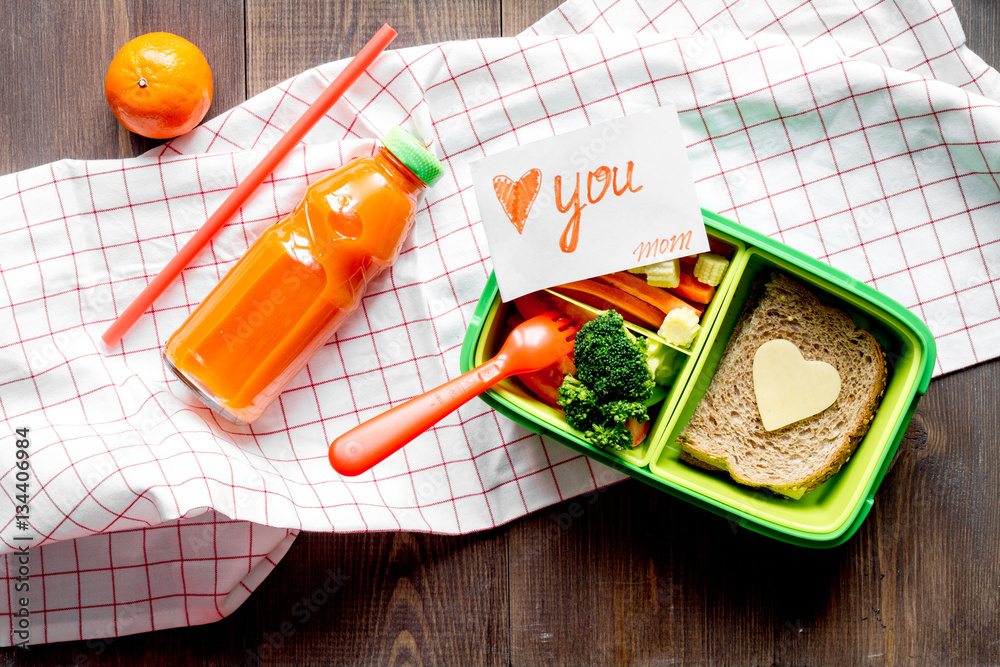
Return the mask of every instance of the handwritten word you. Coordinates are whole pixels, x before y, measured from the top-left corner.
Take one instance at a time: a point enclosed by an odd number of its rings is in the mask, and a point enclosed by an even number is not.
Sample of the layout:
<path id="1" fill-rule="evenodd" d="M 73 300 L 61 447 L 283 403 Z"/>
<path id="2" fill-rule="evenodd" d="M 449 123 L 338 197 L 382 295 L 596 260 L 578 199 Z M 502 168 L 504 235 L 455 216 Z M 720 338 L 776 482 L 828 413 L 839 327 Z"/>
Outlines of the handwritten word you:
<path id="1" fill-rule="evenodd" d="M 642 189 L 642 185 L 633 188 L 632 181 L 634 163 L 630 160 L 626 166 L 625 183 L 620 188 L 618 182 L 618 167 L 602 166 L 588 173 L 586 179 L 586 203 L 581 203 L 580 189 L 581 181 L 581 172 L 576 173 L 573 193 L 568 202 L 563 203 L 562 188 L 562 176 L 555 176 L 554 183 L 556 205 L 560 213 L 566 213 L 572 210 L 572 214 L 560 238 L 560 247 L 563 252 L 570 253 L 574 252 L 578 243 L 582 210 L 589 204 L 596 204 L 602 200 L 610 188 L 615 196 L 619 197 L 628 192 L 636 193 Z"/>

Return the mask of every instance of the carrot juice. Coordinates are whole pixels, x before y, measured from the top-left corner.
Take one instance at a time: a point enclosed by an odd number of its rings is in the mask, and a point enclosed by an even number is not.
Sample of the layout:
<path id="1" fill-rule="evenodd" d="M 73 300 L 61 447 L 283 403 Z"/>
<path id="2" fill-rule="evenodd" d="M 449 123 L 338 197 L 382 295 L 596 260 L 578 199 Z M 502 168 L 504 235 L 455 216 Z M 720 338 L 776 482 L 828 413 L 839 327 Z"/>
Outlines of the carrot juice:
<path id="1" fill-rule="evenodd" d="M 384 136 L 381 149 L 372 157 L 355 159 L 312 185 L 289 216 L 267 229 L 167 342 L 164 354 L 167 366 L 208 405 L 229 420 L 252 424 L 360 303 L 368 284 L 395 261 L 411 226 L 421 192 L 442 176 L 442 165 L 412 136 L 396 127 Z"/>

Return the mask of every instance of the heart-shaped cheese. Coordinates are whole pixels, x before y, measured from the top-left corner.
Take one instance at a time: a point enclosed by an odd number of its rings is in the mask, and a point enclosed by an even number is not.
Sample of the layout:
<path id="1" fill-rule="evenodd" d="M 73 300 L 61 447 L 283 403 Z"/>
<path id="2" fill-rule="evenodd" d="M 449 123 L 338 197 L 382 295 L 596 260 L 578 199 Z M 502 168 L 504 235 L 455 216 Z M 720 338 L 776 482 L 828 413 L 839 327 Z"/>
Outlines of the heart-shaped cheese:
<path id="1" fill-rule="evenodd" d="M 783 339 L 775 339 L 762 344 L 755 354 L 753 364 L 753 382 L 758 408 L 764 427 L 767 431 L 773 431 L 820 413 L 835 402 L 840 393 L 841 379 L 837 370 L 831 365 L 822 361 L 806 361 L 793 343 Z"/>

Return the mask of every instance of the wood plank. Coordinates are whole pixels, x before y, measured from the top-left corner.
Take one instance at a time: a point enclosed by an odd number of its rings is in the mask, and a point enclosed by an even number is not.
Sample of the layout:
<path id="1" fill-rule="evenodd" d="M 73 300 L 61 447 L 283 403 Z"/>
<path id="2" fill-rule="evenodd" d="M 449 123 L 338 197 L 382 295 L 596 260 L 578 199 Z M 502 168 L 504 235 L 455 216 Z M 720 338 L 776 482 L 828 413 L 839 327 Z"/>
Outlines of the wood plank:
<path id="1" fill-rule="evenodd" d="M 396 49 L 448 40 L 498 36 L 500 27 L 500 0 L 452 2 L 447 0 L 424 0 L 407 3 L 378 0 L 350 3 L 304 3 L 293 0 L 247 0 L 247 65 L 249 94 L 254 95 L 281 81 L 316 65 L 353 56 L 383 23 L 387 23 L 399 33 L 389 48 Z"/>
<path id="2" fill-rule="evenodd" d="M 506 36 L 514 36 L 525 30 L 544 16 L 555 9 L 562 3 L 558 0 L 504 0 L 502 10 L 502 26 L 501 35 Z"/>
<path id="3" fill-rule="evenodd" d="M 776 568 L 769 556 L 776 544 L 678 500 L 631 480 L 597 493 L 588 495 L 519 521 L 510 530 L 511 648 L 512 665 L 589 664 L 669 664 L 671 660 L 699 664 L 771 664 L 773 650 L 770 588 L 757 583 Z"/>
<path id="4" fill-rule="evenodd" d="M 248 652 L 277 664 L 312 665 L 345 664 L 445 664 L 506 665 L 507 602 L 506 539 L 502 532 L 490 532 L 469 536 L 438 536 L 407 533 L 342 535 L 302 534 L 291 552 L 248 602 L 234 616 L 215 626 L 218 632 L 247 638 L 238 655 L 249 657 Z M 323 582 L 327 569 L 342 576 L 343 586 L 331 600 L 303 623 L 294 605 L 313 594 Z M 282 642 L 273 634 L 288 620 L 296 631 L 293 637 L 276 647 L 267 647 Z M 222 660 L 234 654 L 221 652 L 216 656 Z"/>
<path id="5" fill-rule="evenodd" d="M 953 4 L 967 37 L 967 46 L 989 64 L 996 67 L 1000 64 L 1000 4 L 992 0 L 954 0 Z"/>

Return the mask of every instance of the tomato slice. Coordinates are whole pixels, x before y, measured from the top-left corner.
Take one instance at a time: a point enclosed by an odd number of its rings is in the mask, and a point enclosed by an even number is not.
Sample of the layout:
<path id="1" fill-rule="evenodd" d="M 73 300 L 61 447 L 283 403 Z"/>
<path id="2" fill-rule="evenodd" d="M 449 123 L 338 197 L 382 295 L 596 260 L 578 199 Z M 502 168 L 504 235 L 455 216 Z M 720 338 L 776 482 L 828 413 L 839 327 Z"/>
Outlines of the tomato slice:
<path id="1" fill-rule="evenodd" d="M 632 448 L 637 447 L 644 440 L 648 433 L 651 420 L 648 419 L 641 423 L 634 419 L 631 418 L 626 421 L 626 426 L 632 434 L 633 441 Z"/>
<path id="2" fill-rule="evenodd" d="M 540 398 L 553 406 L 557 406 L 559 394 L 559 389 L 566 375 L 575 373 L 575 366 L 571 358 L 567 355 L 548 367 L 532 372 L 519 374 L 518 377 L 526 387 Z"/>

